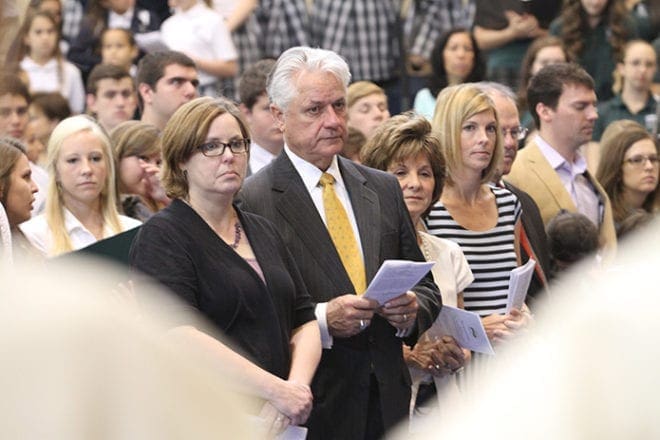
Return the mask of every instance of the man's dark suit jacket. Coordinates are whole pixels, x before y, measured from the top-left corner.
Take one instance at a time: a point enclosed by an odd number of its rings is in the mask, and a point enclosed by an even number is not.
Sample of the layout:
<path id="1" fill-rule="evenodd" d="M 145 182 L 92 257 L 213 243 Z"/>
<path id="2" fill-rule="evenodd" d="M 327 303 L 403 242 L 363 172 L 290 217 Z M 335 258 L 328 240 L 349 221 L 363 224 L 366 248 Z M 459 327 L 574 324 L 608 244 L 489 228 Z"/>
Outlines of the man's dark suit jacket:
<path id="1" fill-rule="evenodd" d="M 324 350 L 320 364 L 312 384 L 314 406 L 308 424 L 310 439 L 324 438 L 335 439 L 363 438 L 366 424 L 371 372 L 377 378 L 384 426 L 386 430 L 407 417 L 410 398 L 410 377 L 402 356 L 402 340 L 395 336 L 396 329 L 380 316 L 375 316 L 367 330 L 349 338 L 334 338 L 333 348 Z M 261 215 L 274 222 L 298 265 L 313 302 L 327 302 L 334 298 L 355 291 L 327 230 L 301 178 L 286 154 L 282 152 L 272 163 L 246 181 L 238 197 L 240 205 L 244 210 Z M 350 198 L 359 231 L 364 257 L 367 282 L 371 280 L 385 259 L 400 259 L 424 261 L 416 241 L 416 236 L 397 181 L 394 177 L 386 173 L 361 166 L 339 157 L 339 167 Z M 407 342 L 414 343 L 417 336 L 431 325 L 439 310 L 440 298 L 430 273 L 414 288 L 419 304 L 417 323 Z"/>
<path id="2" fill-rule="evenodd" d="M 552 275 L 552 270 L 544 224 L 538 207 L 530 195 L 514 185 L 508 182 L 504 181 L 504 187 L 514 194 L 520 202 L 522 207 L 522 226 L 528 238 L 533 251 L 536 255 L 537 264 L 539 264 L 548 280 Z M 544 295 L 545 289 L 536 272 L 535 272 L 528 291 L 528 298 L 527 303 L 532 309 L 536 301 L 540 300 Z M 527 262 L 529 258 L 526 251 L 521 248 L 521 254 L 523 264 Z"/>

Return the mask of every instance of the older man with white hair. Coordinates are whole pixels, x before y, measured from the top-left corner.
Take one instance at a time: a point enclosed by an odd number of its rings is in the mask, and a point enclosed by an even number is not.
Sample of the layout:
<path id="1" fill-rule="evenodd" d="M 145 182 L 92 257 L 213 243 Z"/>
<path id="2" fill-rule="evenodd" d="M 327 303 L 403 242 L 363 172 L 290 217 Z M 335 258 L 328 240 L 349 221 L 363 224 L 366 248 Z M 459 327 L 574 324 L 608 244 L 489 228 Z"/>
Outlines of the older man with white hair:
<path id="1" fill-rule="evenodd" d="M 268 86 L 272 113 L 284 135 L 285 150 L 270 164 L 247 180 L 240 195 L 243 209 L 262 215 L 275 223 L 297 263 L 313 301 L 324 338 L 323 356 L 312 385 L 314 407 L 308 423 L 310 439 L 329 438 L 375 439 L 407 416 L 410 399 L 410 379 L 402 354 L 402 341 L 412 345 L 421 333 L 431 325 L 439 310 L 439 293 L 429 274 L 415 286 L 380 307 L 376 301 L 360 296 L 382 263 L 387 259 L 423 260 L 398 182 L 394 176 L 355 164 L 339 156 L 347 136 L 347 88 L 350 78 L 348 66 L 340 56 L 329 50 L 294 47 L 282 54 L 271 75 Z"/>

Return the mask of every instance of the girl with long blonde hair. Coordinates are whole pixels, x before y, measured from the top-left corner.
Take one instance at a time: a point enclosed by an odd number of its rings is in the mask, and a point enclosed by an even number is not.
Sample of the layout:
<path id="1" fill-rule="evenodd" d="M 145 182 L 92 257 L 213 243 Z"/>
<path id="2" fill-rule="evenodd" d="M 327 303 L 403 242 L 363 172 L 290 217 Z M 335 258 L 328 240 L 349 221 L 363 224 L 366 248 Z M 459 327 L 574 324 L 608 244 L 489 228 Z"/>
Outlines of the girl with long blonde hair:
<path id="1" fill-rule="evenodd" d="M 115 170 L 110 141 L 98 123 L 88 116 L 79 115 L 62 120 L 54 130 L 49 141 L 47 170 L 49 174 L 49 183 L 45 213 L 35 217 L 21 225 L 21 229 L 30 242 L 45 255 L 52 256 L 82 248 L 95 242 L 140 225 L 139 221 L 118 214 L 116 205 Z"/>

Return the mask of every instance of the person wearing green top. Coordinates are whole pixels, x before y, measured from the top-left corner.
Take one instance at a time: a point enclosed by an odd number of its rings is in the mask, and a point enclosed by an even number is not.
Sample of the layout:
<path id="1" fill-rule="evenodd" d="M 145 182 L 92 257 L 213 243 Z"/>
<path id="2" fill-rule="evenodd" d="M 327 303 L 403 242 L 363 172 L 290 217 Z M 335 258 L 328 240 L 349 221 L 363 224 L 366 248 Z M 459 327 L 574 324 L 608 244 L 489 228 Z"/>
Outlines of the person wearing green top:
<path id="1" fill-rule="evenodd" d="M 634 120 L 644 126 L 647 115 L 656 113 L 656 101 L 651 91 L 652 83 L 657 66 L 656 55 L 653 48 L 648 42 L 641 40 L 634 40 L 625 45 L 623 61 L 617 64 L 616 68 L 614 89 L 618 94 L 598 107 L 599 117 L 594 127 L 593 140 L 599 141 L 604 131 L 611 122 L 622 119 L 629 119 Z"/>

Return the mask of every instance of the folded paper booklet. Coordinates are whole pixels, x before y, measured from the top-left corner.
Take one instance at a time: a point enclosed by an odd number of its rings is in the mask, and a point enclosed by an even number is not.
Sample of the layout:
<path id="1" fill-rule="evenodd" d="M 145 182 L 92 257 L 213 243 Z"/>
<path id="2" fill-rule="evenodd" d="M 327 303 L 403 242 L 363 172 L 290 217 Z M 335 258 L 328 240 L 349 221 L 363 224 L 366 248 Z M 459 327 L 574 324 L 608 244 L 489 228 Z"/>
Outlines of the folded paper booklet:
<path id="1" fill-rule="evenodd" d="M 447 335 L 452 336 L 462 348 L 477 352 L 491 355 L 495 354 L 486 333 L 480 318 L 476 313 L 449 306 L 443 306 L 436 320 L 427 332 L 429 337 L 437 339 Z"/>
<path id="2" fill-rule="evenodd" d="M 531 280 L 534 272 L 534 268 L 536 263 L 534 259 L 530 258 L 527 263 L 512 270 L 510 276 L 506 313 L 508 313 L 513 309 L 521 309 L 524 303 Z"/>
<path id="3" fill-rule="evenodd" d="M 367 288 L 363 296 L 366 298 L 377 300 L 381 306 L 388 301 L 401 295 L 414 287 L 431 269 L 435 263 L 433 262 L 418 262 L 403 260 L 385 260 Z"/>

